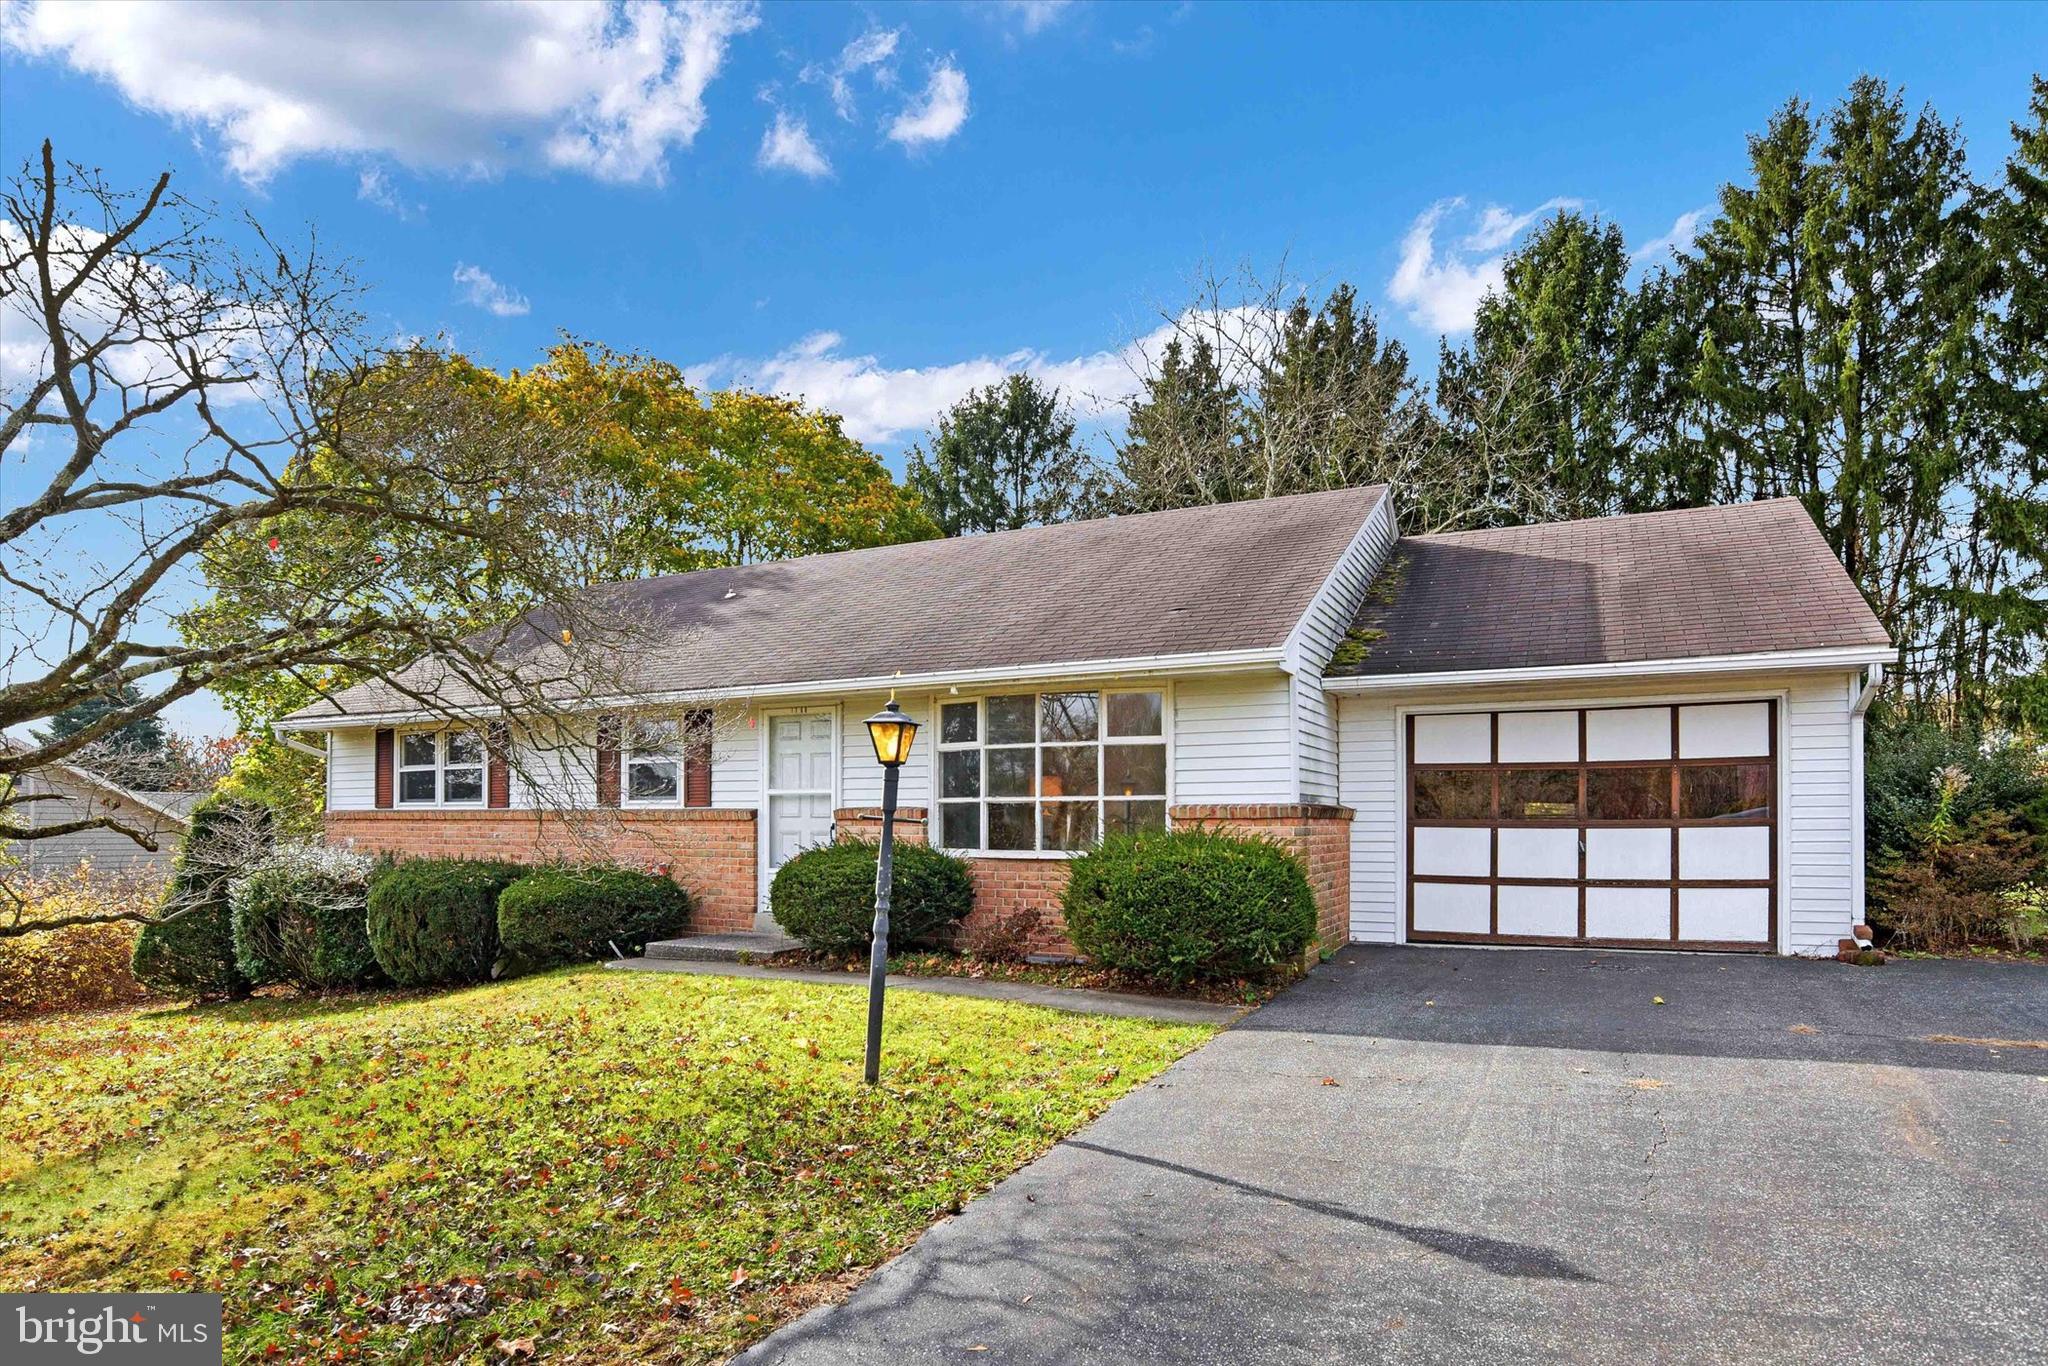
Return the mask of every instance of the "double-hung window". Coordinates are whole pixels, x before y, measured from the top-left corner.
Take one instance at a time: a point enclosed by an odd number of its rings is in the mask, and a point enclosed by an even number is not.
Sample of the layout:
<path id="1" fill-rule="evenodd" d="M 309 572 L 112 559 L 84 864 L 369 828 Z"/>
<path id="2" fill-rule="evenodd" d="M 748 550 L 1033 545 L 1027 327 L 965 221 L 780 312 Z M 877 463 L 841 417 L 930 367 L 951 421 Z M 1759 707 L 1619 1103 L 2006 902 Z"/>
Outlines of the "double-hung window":
<path id="1" fill-rule="evenodd" d="M 674 718 L 635 718 L 628 727 L 627 748 L 624 758 L 625 798 L 629 803 L 672 804 L 678 802 L 681 791 L 682 737 L 680 724 Z"/>
<path id="2" fill-rule="evenodd" d="M 472 729 L 402 732 L 398 738 L 397 773 L 397 799 L 400 804 L 423 805 L 483 805 L 485 794 L 485 744 L 481 732 Z"/>
<path id="3" fill-rule="evenodd" d="M 1063 691 L 1004 695 L 941 703 L 939 710 L 939 842 L 947 849 L 1026 852 L 1086 850 L 1104 835 L 1165 828 L 1167 763 L 1163 693 L 1156 691 Z"/>

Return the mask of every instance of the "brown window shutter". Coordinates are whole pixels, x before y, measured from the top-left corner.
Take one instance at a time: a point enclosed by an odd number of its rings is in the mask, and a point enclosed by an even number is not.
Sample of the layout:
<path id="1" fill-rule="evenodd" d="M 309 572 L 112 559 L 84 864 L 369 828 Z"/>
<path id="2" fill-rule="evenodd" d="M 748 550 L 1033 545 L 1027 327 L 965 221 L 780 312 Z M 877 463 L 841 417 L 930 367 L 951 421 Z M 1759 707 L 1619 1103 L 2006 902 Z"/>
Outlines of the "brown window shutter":
<path id="1" fill-rule="evenodd" d="M 622 718 L 615 714 L 601 716 L 598 721 L 595 756 L 596 760 L 596 802 L 599 807 L 614 808 L 620 806 L 620 798 Z"/>
<path id="2" fill-rule="evenodd" d="M 388 809 L 393 808 L 395 752 L 395 737 L 393 729 L 376 729 L 374 739 L 374 804 L 377 809 Z"/>
<path id="3" fill-rule="evenodd" d="M 486 730 L 487 762 L 487 779 L 486 802 L 488 809 L 507 809 L 510 805 L 510 728 L 504 721 L 490 723 Z"/>
<path id="4" fill-rule="evenodd" d="M 708 711 L 693 711 L 686 716 L 684 728 L 684 780 L 683 787 L 684 805 L 692 807 L 707 807 L 711 805 L 712 773 L 712 713 Z"/>

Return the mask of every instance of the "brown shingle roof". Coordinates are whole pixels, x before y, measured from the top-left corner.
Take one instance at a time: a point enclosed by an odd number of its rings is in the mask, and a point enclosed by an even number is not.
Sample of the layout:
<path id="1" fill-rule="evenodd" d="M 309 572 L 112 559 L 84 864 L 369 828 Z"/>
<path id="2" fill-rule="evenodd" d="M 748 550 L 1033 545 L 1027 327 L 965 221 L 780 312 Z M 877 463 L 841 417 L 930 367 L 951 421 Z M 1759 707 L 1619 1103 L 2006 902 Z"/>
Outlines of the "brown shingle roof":
<path id="1" fill-rule="evenodd" d="M 617 586 L 618 603 L 654 635 L 625 669 L 624 690 L 643 695 L 1017 667 L 1280 647 L 1386 490 L 1373 486 L 885 547 L 647 579 Z M 385 684 L 368 682 L 294 714 L 293 720 L 412 711 L 417 704 Z"/>
<path id="2" fill-rule="evenodd" d="M 1363 656 L 1331 670 L 1332 675 L 1370 676 L 1641 661 L 1842 646 L 1890 646 L 1887 634 L 1797 499 L 1401 539 L 1391 554 L 1399 569 L 1383 578 L 1354 623 Z"/>

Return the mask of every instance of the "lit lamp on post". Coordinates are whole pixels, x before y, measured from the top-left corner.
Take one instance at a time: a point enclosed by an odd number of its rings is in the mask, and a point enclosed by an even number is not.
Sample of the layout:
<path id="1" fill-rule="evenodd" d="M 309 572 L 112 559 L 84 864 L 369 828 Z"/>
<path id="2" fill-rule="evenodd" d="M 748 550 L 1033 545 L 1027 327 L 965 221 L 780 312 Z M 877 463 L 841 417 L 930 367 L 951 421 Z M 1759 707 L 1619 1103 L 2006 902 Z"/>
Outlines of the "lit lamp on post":
<path id="1" fill-rule="evenodd" d="M 878 1080 L 892 885 L 893 828 L 897 803 L 899 771 L 909 756 L 918 725 L 900 710 L 893 694 L 883 710 L 865 721 L 879 762 L 883 767 L 882 812 L 871 950 L 869 1011 L 865 1059 L 865 1080 L 872 1085 Z"/>

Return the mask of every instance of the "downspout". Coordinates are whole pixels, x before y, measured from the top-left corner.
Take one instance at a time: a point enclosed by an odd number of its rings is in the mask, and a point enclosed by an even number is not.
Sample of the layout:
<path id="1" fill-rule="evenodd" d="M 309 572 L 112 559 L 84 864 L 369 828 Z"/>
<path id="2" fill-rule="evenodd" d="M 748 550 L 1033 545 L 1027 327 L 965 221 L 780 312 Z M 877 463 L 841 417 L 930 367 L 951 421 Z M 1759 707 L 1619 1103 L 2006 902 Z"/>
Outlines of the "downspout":
<path id="1" fill-rule="evenodd" d="M 1851 723 L 1852 813 L 1853 860 L 1852 865 L 1852 922 L 1849 935 L 1860 950 L 1872 948 L 1872 937 L 1865 916 L 1867 909 L 1864 781 L 1865 777 L 1865 716 L 1881 685 L 1884 675 L 1884 665 L 1874 663 L 1865 667 L 1863 685 L 1852 701 L 1850 712 Z"/>

